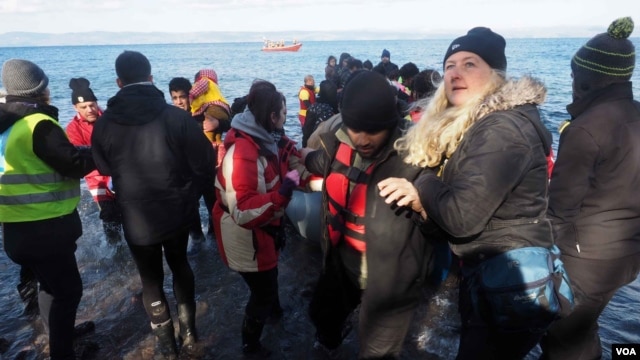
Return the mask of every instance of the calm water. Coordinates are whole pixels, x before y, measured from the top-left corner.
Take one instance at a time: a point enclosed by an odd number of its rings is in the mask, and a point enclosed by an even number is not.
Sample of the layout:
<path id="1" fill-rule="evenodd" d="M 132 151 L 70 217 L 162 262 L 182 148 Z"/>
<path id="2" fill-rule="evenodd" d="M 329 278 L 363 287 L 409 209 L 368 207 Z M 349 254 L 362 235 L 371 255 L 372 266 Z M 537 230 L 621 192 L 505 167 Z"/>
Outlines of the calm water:
<path id="1" fill-rule="evenodd" d="M 377 62 L 383 48 L 390 49 L 392 61 L 400 66 L 412 60 L 421 70 L 428 67 L 441 69 L 443 52 L 450 40 L 405 41 L 307 42 L 298 53 L 261 53 L 261 43 L 111 46 L 0 48 L 0 63 L 10 58 L 28 59 L 40 65 L 49 76 L 53 104 L 60 108 L 60 121 L 64 125 L 75 115 L 70 100 L 69 78 L 82 76 L 88 78 L 100 104 L 106 107 L 107 100 L 117 92 L 114 59 L 124 50 L 138 50 L 150 59 L 155 82 L 169 102 L 168 83 L 172 77 L 181 76 L 191 79 L 200 68 L 213 68 L 218 72 L 220 88 L 229 102 L 247 92 L 253 79 L 259 78 L 271 81 L 286 95 L 288 104 L 287 131 L 293 139 L 300 139 L 297 93 L 306 74 L 315 75 L 317 85 L 324 77 L 324 66 L 328 56 L 348 52 L 359 59 Z M 78 242 L 77 257 L 85 288 L 78 314 L 78 321 L 95 320 L 97 331 L 88 338 L 101 344 L 98 359 L 155 359 L 154 343 L 140 299 L 140 282 L 134 264 L 124 244 L 108 245 L 103 237 L 96 207 L 86 190 L 79 208 L 85 232 Z M 240 359 L 240 323 L 247 298 L 247 289 L 239 276 L 224 267 L 211 240 L 207 240 L 200 252 L 189 257 L 196 274 L 197 320 L 203 347 L 203 359 Z M 318 246 L 290 232 L 290 240 L 281 257 L 280 271 L 281 299 L 286 312 L 283 321 L 265 328 L 264 343 L 273 350 L 275 359 L 308 359 L 314 332 L 306 314 L 310 293 L 320 267 L 320 252 Z M 587 39 L 513 39 L 507 41 L 508 70 L 511 76 L 530 74 L 542 80 L 550 90 L 542 111 L 545 124 L 553 132 L 557 148 L 557 125 L 568 116 L 564 108 L 571 99 L 570 58 Z M 447 282 L 436 294 L 425 291 L 425 300 L 416 317 L 405 347 L 404 359 L 454 359 L 457 345 L 458 320 L 455 310 L 455 284 Z M 23 307 L 16 290 L 19 268 L 0 250 L 0 337 L 9 340 L 10 346 L 0 359 L 42 359 L 43 338 L 39 321 L 32 321 L 21 315 Z M 605 358 L 610 358 L 610 344 L 615 343 L 640 343 L 640 318 L 637 311 L 640 294 L 640 279 L 617 294 L 600 319 Z M 342 352 L 343 358 L 354 358 L 358 340 L 351 334 L 346 341 Z M 633 79 L 636 98 L 640 93 L 640 71 L 636 71 Z M 165 281 L 165 290 L 173 300 L 170 275 Z M 203 220 L 207 211 L 201 206 Z M 635 38 L 636 47 L 640 47 L 640 40 Z M 529 357 L 535 358 L 537 349 Z"/>

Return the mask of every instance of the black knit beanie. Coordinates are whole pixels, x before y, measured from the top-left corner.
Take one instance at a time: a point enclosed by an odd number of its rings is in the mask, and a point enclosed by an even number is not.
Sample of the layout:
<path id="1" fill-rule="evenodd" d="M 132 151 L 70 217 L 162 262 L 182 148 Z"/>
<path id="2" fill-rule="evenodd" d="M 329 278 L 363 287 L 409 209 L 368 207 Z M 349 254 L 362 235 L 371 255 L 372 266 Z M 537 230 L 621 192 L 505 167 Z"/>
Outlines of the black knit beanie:
<path id="1" fill-rule="evenodd" d="M 443 61 L 443 65 L 450 56 L 461 51 L 465 51 L 473 53 L 481 57 L 491 68 L 499 70 L 506 71 L 507 63 L 505 53 L 506 42 L 502 36 L 485 27 L 476 27 L 468 31 L 466 35 L 459 37 L 452 42 L 448 48 Z"/>
<path id="2" fill-rule="evenodd" d="M 97 101 L 97 99 L 94 94 L 90 87 L 90 83 L 87 79 L 80 77 L 82 78 L 72 78 L 69 83 L 69 87 L 72 89 L 72 93 L 71 98 L 73 105 L 84 102 Z"/>
<path id="3" fill-rule="evenodd" d="M 385 77 L 377 73 L 369 71 L 362 71 L 350 80 L 345 87 L 343 91 L 341 106 L 342 121 L 345 126 L 356 131 L 363 131 L 369 133 L 374 133 L 397 126 L 400 118 L 396 108 L 396 102 L 395 95 L 389 83 Z"/>
<path id="4" fill-rule="evenodd" d="M 571 63 L 575 86 L 581 91 L 587 92 L 599 89 L 613 83 L 629 81 L 633 73 L 635 62 L 635 46 L 628 39 L 634 28 L 633 20 L 629 17 L 623 17 L 612 22 L 606 33 L 598 34 L 581 47 L 573 57 Z"/>

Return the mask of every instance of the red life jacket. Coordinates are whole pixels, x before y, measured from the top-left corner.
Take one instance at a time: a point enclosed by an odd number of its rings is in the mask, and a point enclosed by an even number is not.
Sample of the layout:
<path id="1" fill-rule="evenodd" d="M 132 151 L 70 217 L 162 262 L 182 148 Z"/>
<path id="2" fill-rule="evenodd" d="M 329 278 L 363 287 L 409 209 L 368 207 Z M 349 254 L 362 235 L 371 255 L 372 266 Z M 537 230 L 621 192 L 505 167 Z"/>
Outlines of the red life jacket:
<path id="1" fill-rule="evenodd" d="M 331 165 L 331 170 L 325 180 L 327 193 L 329 214 L 328 221 L 328 227 L 330 242 L 335 246 L 343 239 L 350 246 L 361 253 L 366 251 L 364 218 L 366 206 L 367 186 L 369 176 L 373 170 L 374 164 L 370 165 L 365 171 L 352 167 L 354 153 L 352 148 L 346 144 L 340 143 L 335 158 Z M 356 183 L 350 191 L 350 182 Z"/>

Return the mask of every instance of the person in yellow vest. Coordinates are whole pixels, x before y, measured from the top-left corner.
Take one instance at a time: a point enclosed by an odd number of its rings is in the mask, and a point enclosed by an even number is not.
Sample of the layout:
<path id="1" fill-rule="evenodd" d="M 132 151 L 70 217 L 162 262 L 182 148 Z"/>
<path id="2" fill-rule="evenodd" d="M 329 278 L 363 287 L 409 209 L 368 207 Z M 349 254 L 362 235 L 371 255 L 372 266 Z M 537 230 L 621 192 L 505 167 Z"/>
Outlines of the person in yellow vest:
<path id="1" fill-rule="evenodd" d="M 2 225 L 4 248 L 9 258 L 16 263 L 28 268 L 34 273 L 40 285 L 39 302 L 41 318 L 48 329 L 50 356 L 52 360 L 76 359 L 73 341 L 77 307 L 82 296 L 82 283 L 75 257 L 76 241 L 82 234 L 82 225 L 76 207 L 80 199 L 80 179 L 95 168 L 90 152 L 77 149 L 68 139 L 63 129 L 58 122 L 58 109 L 50 104 L 50 96 L 47 76 L 42 69 L 30 61 L 18 59 L 10 59 L 4 62 L 2 69 L 2 84 L 7 94 L 5 103 L 0 104 L 0 221 Z"/>
<path id="2" fill-rule="evenodd" d="M 300 109 L 298 113 L 298 116 L 301 126 L 304 126 L 306 117 L 307 109 L 315 102 L 316 98 L 316 94 L 315 81 L 313 75 L 306 75 L 304 78 L 304 85 L 300 89 L 298 95 L 299 100 L 300 104 Z"/>

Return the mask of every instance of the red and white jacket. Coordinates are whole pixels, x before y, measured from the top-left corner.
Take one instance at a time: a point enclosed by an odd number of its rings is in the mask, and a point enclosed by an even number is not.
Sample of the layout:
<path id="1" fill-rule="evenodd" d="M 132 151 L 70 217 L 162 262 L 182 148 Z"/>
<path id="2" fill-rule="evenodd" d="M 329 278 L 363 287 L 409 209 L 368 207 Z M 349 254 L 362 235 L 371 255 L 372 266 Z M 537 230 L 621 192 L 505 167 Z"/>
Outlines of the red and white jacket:
<path id="1" fill-rule="evenodd" d="M 279 250 L 277 242 L 277 234 L 281 227 L 281 221 L 290 198 L 278 192 L 283 178 L 292 165 L 292 158 L 298 156 L 295 143 L 284 136 L 277 146 L 270 134 L 256 125 L 252 114 L 248 111 L 235 116 L 224 142 L 227 151 L 216 176 L 216 203 L 213 209 L 215 235 L 223 262 L 233 270 L 243 272 L 257 272 L 269 270 L 277 266 Z"/>
<path id="2" fill-rule="evenodd" d="M 77 113 L 66 128 L 66 132 L 71 143 L 77 146 L 91 146 L 91 137 L 94 123 L 89 122 L 85 120 Z M 85 181 L 90 192 L 95 202 L 102 201 L 111 201 L 115 200 L 115 195 L 109 188 L 110 177 L 101 175 L 96 169 L 84 177 Z M 98 116 L 102 116 L 102 110 L 99 110 Z"/>

